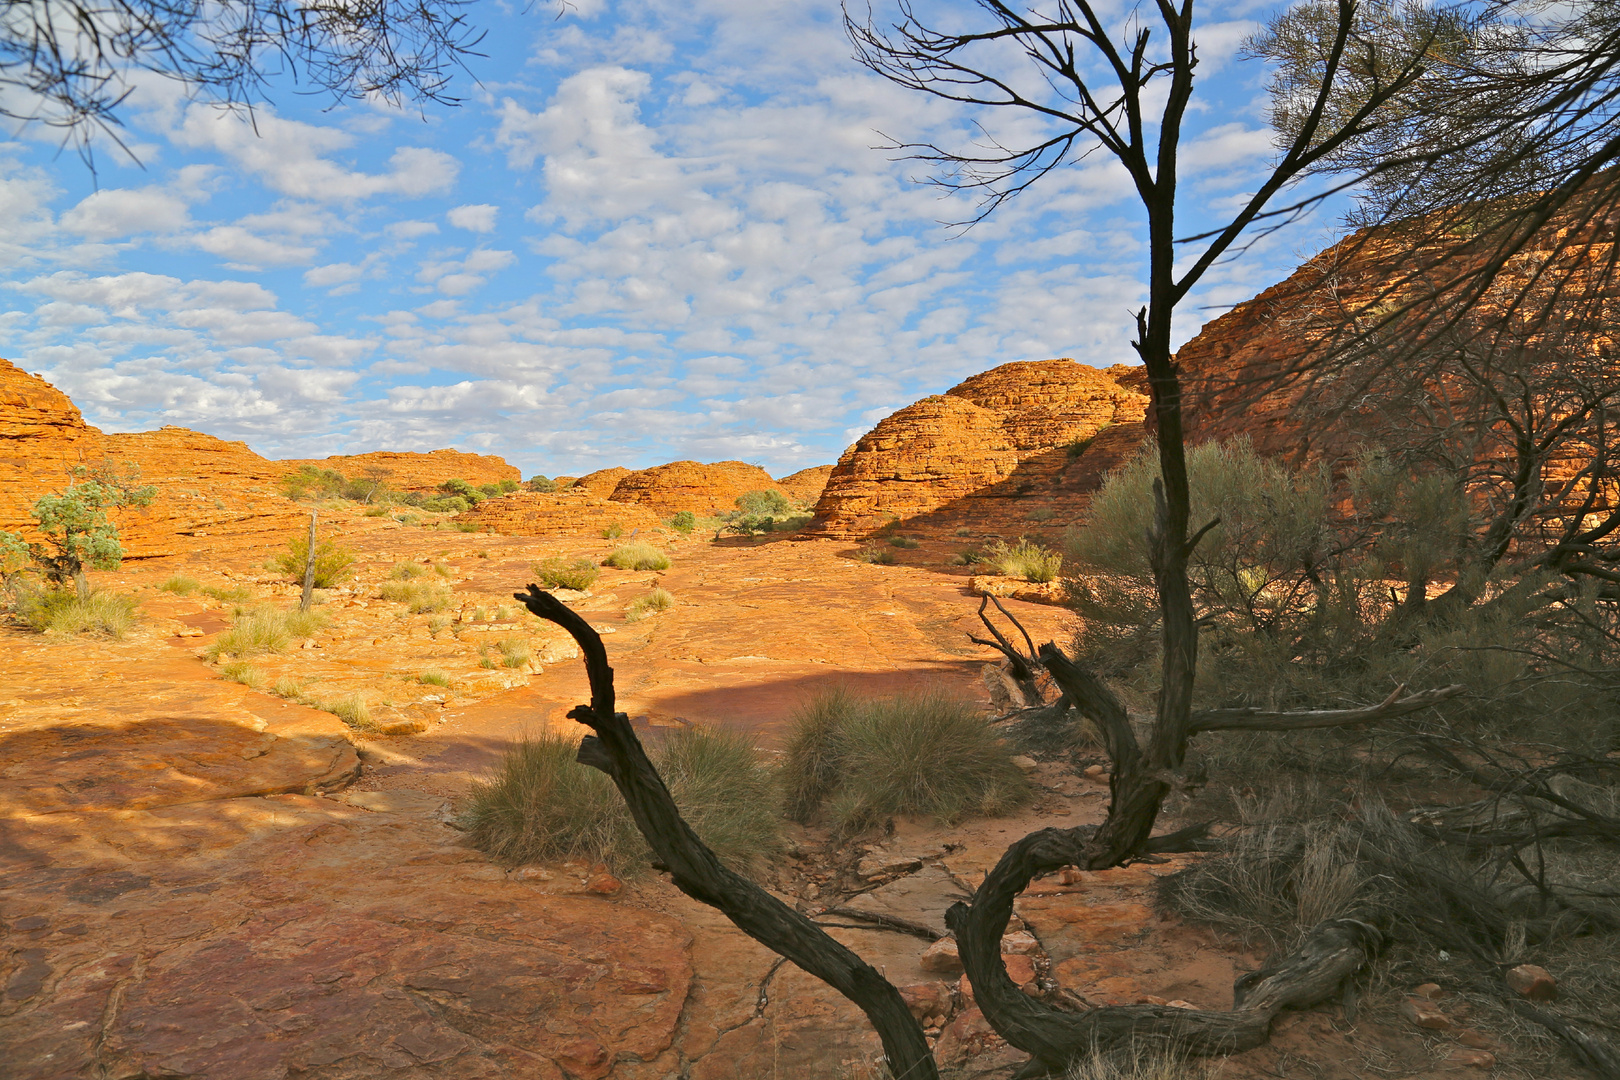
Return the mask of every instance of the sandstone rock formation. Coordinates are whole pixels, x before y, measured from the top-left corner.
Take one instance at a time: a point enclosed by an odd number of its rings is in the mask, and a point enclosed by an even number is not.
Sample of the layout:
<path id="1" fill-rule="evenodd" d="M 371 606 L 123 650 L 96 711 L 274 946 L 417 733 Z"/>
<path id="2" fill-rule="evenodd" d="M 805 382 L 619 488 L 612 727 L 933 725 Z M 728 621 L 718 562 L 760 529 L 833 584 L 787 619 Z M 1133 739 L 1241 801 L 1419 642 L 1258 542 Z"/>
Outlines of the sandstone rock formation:
<path id="1" fill-rule="evenodd" d="M 616 523 L 627 533 L 637 529 L 645 531 L 662 527 L 660 517 L 645 507 L 606 500 L 595 495 L 588 488 L 576 487 L 552 493 L 521 492 L 484 500 L 475 508 L 456 517 L 457 522 L 468 522 L 504 535 L 543 538 L 601 536 L 607 527 Z"/>
<path id="2" fill-rule="evenodd" d="M 833 465 L 822 465 L 804 469 L 780 478 L 774 481 L 774 487 L 790 498 L 806 506 L 813 506 L 819 501 L 834 467 Z"/>
<path id="3" fill-rule="evenodd" d="M 605 499 L 611 497 L 615 488 L 621 479 L 633 471 L 625 467 L 617 466 L 589 473 L 574 480 L 573 486 L 586 489 L 593 494 Z"/>
<path id="4" fill-rule="evenodd" d="M 776 488 L 778 483 L 759 467 L 738 461 L 705 464 L 693 461 L 679 461 L 627 474 L 619 480 L 611 496 L 614 502 L 641 504 L 660 517 L 667 517 L 685 509 L 700 515 L 722 514 L 734 510 L 737 497 L 749 491 Z"/>
<path id="5" fill-rule="evenodd" d="M 1147 398 L 1104 371 L 1066 359 L 1005 364 L 967 380 L 945 394 L 926 398 L 886 418 L 845 453 L 831 474 L 810 531 L 834 537 L 857 537 L 894 520 L 911 521 L 929 514 L 932 525 L 954 524 L 985 530 L 1015 528 L 1033 512 L 1036 522 L 1072 519 L 1106 469 L 1118 463 L 1139 442 Z"/>
<path id="6" fill-rule="evenodd" d="M 0 529 L 14 530 L 25 529 L 33 522 L 28 510 L 39 496 L 62 487 L 75 464 L 95 464 L 102 456 L 102 432 L 85 424 L 80 413 L 68 397 L 42 379 L 20 369 L 8 361 L 0 360 Z"/>
<path id="7" fill-rule="evenodd" d="M 451 479 L 463 479 L 476 486 L 521 478 L 520 471 L 498 456 L 473 454 L 451 449 L 441 449 L 428 452 L 377 451 L 362 454 L 333 456 L 321 459 L 289 459 L 278 462 L 284 475 L 304 465 L 337 471 L 347 478 L 362 478 L 381 475 L 390 487 L 408 491 L 428 491 Z"/>

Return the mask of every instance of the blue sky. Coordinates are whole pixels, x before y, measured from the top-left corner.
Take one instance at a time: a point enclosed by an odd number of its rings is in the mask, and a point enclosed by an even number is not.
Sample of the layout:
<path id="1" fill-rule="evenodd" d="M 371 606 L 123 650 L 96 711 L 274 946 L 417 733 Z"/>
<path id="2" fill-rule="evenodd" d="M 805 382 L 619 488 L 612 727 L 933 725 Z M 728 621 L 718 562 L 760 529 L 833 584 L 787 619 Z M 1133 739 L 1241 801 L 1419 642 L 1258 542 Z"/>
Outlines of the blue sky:
<path id="1" fill-rule="evenodd" d="M 468 11 L 488 33 L 456 108 L 332 103 L 280 85 L 252 119 L 189 100 L 164 79 L 139 79 L 123 115 L 139 164 L 101 146 L 95 176 L 45 129 L 22 128 L 0 143 L 0 354 L 69 392 L 92 424 L 120 432 L 175 424 L 246 442 L 270 458 L 444 447 L 501 454 L 531 476 L 691 458 L 753 461 L 778 474 L 829 461 L 885 414 L 1001 362 L 1066 355 L 1099 366 L 1130 361 L 1131 311 L 1142 299 L 1141 214 L 1122 173 L 1099 158 L 1062 170 L 967 233 L 940 225 L 971 210 L 912 180 L 922 168 L 877 148 L 883 136 L 966 146 L 974 114 L 894 88 L 853 63 L 835 5 L 818 0 L 574 0 L 561 9 L 477 2 Z M 1267 7 L 1229 3 L 1204 9 L 1198 96 L 1183 164 L 1183 221 L 1210 221 L 1257 181 L 1272 150 L 1263 112 L 1266 69 L 1236 53 Z M 1331 239 L 1328 213 L 1267 238 L 1214 272 L 1186 307 L 1177 337 L 1276 280 Z"/>

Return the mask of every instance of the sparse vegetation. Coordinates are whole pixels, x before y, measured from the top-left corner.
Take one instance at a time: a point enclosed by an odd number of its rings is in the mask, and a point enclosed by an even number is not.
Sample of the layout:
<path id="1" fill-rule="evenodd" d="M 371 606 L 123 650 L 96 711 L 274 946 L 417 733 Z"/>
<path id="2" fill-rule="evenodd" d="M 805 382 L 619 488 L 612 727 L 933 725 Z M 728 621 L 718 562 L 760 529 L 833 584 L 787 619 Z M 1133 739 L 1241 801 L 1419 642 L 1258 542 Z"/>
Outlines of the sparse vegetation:
<path id="1" fill-rule="evenodd" d="M 887 543 L 892 547 L 902 549 L 917 549 L 920 545 L 920 541 L 915 538 L 897 534 L 892 534 L 887 537 Z"/>
<path id="2" fill-rule="evenodd" d="M 618 547 L 605 558 L 602 565 L 626 570 L 657 571 L 667 570 L 671 564 L 669 557 L 663 552 L 649 544 L 643 543 L 632 543 Z"/>
<path id="3" fill-rule="evenodd" d="M 614 521 L 605 526 L 601 531 L 600 535 L 605 539 L 616 539 L 623 535 L 623 527 L 620 522 Z"/>
<path id="4" fill-rule="evenodd" d="M 210 586 L 201 588 L 202 593 L 214 600 L 223 603 L 240 604 L 253 598 L 253 592 L 244 585 L 234 585 L 232 586 Z"/>
<path id="5" fill-rule="evenodd" d="M 675 513 L 669 522 L 671 528 L 684 534 L 688 534 L 695 530 L 697 522 L 696 516 L 692 510 L 683 510 Z"/>
<path id="6" fill-rule="evenodd" d="M 422 564 L 411 562 L 403 562 L 395 565 L 389 576 L 394 581 L 407 581 L 421 576 L 428 572 Z"/>
<path id="7" fill-rule="evenodd" d="M 326 618 L 319 613 L 261 607 L 238 611 L 233 627 L 218 637 L 207 651 L 211 659 L 229 656 L 244 658 L 265 653 L 284 652 L 294 639 L 305 638 L 327 624 Z"/>
<path id="8" fill-rule="evenodd" d="M 179 573 L 172 575 L 159 585 L 160 590 L 182 596 L 188 596 L 198 591 L 202 587 L 198 579 Z"/>
<path id="9" fill-rule="evenodd" d="M 1002 814 L 1026 802 L 1030 787 L 999 737 L 973 705 L 938 692 L 923 692 L 882 699 L 862 699 L 839 687 L 815 695 L 797 712 L 783 767 L 786 811 L 796 820 L 807 821 L 823 812 L 846 834 L 874 826 L 895 814 L 928 816 L 949 824 L 966 816 Z"/>
<path id="10" fill-rule="evenodd" d="M 329 538 L 317 541 L 314 556 L 314 585 L 318 588 L 331 588 L 349 576 L 355 559 L 352 552 Z M 302 583 L 309 558 L 309 544 L 307 535 L 300 535 L 290 541 L 286 550 L 277 554 L 273 560 L 273 565 L 295 583 Z"/>
<path id="11" fill-rule="evenodd" d="M 987 561 L 993 564 L 999 574 L 1018 578 L 1035 583 L 1046 583 L 1056 580 L 1062 567 L 1062 555 L 1026 538 L 1020 538 L 1016 544 L 1008 546 L 1004 541 L 995 541 L 985 549 Z"/>
<path id="12" fill-rule="evenodd" d="M 640 871 L 648 851 L 615 787 L 603 773 L 576 763 L 577 741 L 548 733 L 513 744 L 495 778 L 474 787 L 470 807 L 462 817 L 472 844 L 509 866 L 569 856 L 600 860 L 621 875 Z M 779 824 L 771 808 L 776 802 L 775 784 L 745 735 L 694 728 L 676 733 L 651 754 L 685 819 L 724 862 L 745 871 L 779 849 Z"/>
<path id="13" fill-rule="evenodd" d="M 531 657 L 530 648 L 526 639 L 518 637 L 509 637 L 503 639 L 496 644 L 501 656 L 501 662 L 504 667 L 511 668 L 520 668 L 529 664 Z"/>
<path id="14" fill-rule="evenodd" d="M 263 672 L 251 663 L 244 661 L 236 661 L 221 665 L 220 672 L 225 679 L 240 683 L 254 689 L 259 689 L 265 684 L 266 678 Z"/>
<path id="15" fill-rule="evenodd" d="M 277 678 L 272 688 L 273 692 L 277 695 L 288 699 L 299 700 L 302 696 L 302 683 L 296 677 L 289 675 L 284 675 Z"/>
<path id="16" fill-rule="evenodd" d="M 566 560 L 560 557 L 552 557 L 531 564 L 531 570 L 540 586 L 547 589 L 567 589 L 577 591 L 587 591 L 599 577 L 600 571 L 596 564 L 588 558 Z"/>
<path id="17" fill-rule="evenodd" d="M 985 562 L 985 557 L 976 549 L 968 548 L 960 551 L 953 555 L 950 561 L 951 565 L 960 566 L 977 565 Z"/>
<path id="18" fill-rule="evenodd" d="M 418 674 L 417 681 L 421 684 L 448 688 L 451 684 L 450 675 L 441 669 L 427 669 Z"/>
<path id="19" fill-rule="evenodd" d="M 638 598 L 629 605 L 626 612 L 626 622 L 638 622 L 652 614 L 667 610 L 674 605 L 674 596 L 662 588 L 656 588 L 645 596 Z"/>
<path id="20" fill-rule="evenodd" d="M 427 627 L 430 637 L 436 638 L 437 634 L 442 631 L 450 625 L 451 620 L 442 616 L 434 616 L 429 619 L 427 623 Z"/>
<path id="21" fill-rule="evenodd" d="M 892 565 L 896 563 L 896 556 L 892 550 L 874 545 L 866 545 L 856 551 L 853 557 L 858 561 L 870 564 L 881 565 Z"/>
<path id="22" fill-rule="evenodd" d="M 46 590 L 20 592 L 15 605 L 16 614 L 26 626 L 38 632 L 56 634 L 77 634 L 121 638 L 133 627 L 136 607 L 134 598 L 111 590 L 95 589 L 82 598 L 75 590 L 67 588 L 51 588 Z"/>
<path id="23" fill-rule="evenodd" d="M 324 710 L 332 713 L 350 727 L 360 731 L 368 731 L 374 729 L 373 721 L 368 702 L 364 695 L 358 691 L 346 697 L 338 699 L 321 706 Z"/>
<path id="24" fill-rule="evenodd" d="M 384 581 L 379 590 L 379 597 L 387 601 L 406 604 L 410 613 L 417 614 L 440 612 L 447 609 L 453 603 L 453 595 L 448 587 L 437 582 L 409 579 Z"/>

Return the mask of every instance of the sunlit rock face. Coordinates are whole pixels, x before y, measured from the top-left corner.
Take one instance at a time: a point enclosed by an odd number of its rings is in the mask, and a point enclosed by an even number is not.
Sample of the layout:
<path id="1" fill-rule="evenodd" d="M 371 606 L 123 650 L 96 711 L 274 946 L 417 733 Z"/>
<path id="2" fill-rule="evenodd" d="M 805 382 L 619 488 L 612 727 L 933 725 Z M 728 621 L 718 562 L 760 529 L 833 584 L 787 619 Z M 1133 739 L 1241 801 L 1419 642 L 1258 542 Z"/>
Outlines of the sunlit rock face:
<path id="1" fill-rule="evenodd" d="M 619 480 L 611 496 L 614 502 L 640 504 L 658 515 L 666 517 L 686 509 L 700 515 L 722 514 L 734 510 L 737 497 L 747 492 L 774 488 L 777 483 L 762 468 L 739 461 L 729 461 L 707 464 L 690 461 L 679 461 L 629 473 Z"/>

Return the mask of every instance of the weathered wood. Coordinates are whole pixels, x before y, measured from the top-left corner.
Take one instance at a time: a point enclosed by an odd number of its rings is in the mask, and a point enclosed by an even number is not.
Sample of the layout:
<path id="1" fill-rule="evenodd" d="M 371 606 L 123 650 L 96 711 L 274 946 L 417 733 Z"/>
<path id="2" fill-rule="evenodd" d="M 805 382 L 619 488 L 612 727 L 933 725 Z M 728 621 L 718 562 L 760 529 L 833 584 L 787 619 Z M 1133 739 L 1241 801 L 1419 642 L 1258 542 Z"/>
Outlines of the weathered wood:
<path id="1" fill-rule="evenodd" d="M 591 688 L 591 704 L 576 706 L 568 715 L 596 732 L 581 743 L 580 762 L 604 770 L 618 787 L 642 835 L 677 887 L 687 895 L 722 912 L 745 933 L 829 984 L 862 1009 L 880 1037 L 892 1075 L 910 1080 L 937 1080 L 938 1073 L 922 1030 L 895 987 L 869 965 L 802 914 L 776 899 L 756 884 L 726 868 L 686 823 L 624 714 L 616 712 L 613 676 L 602 640 L 586 621 L 556 598 L 531 584 L 526 592 L 512 595 L 536 616 L 560 626 L 574 638 L 582 650 Z"/>
<path id="2" fill-rule="evenodd" d="M 1190 726 L 1194 733 L 1218 730 L 1294 730 L 1346 726 L 1403 716 L 1460 695 L 1467 689 L 1464 685 L 1456 684 L 1405 695 L 1404 685 L 1398 686 L 1382 703 L 1352 709 L 1273 711 L 1256 708 L 1235 708 L 1199 711 L 1191 715 Z"/>

